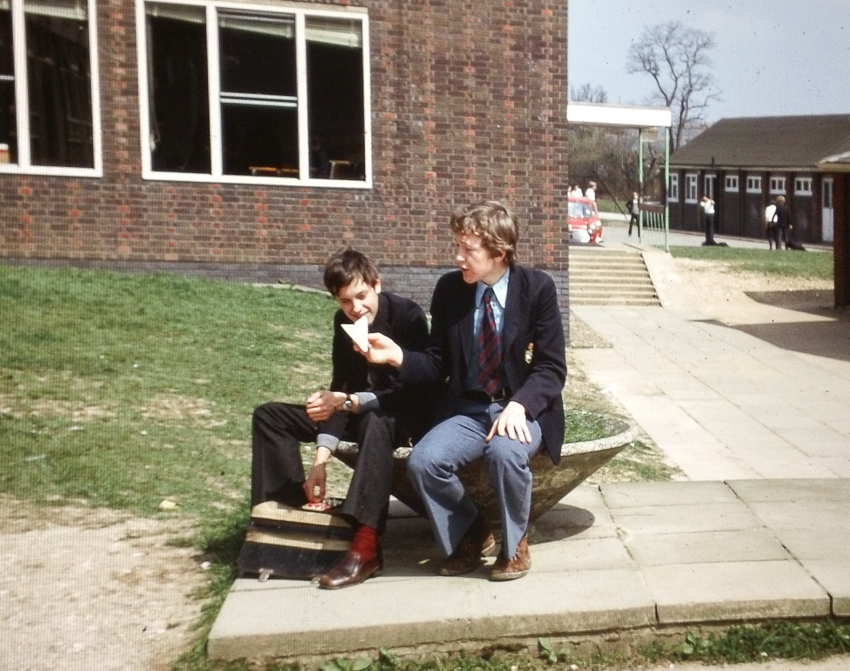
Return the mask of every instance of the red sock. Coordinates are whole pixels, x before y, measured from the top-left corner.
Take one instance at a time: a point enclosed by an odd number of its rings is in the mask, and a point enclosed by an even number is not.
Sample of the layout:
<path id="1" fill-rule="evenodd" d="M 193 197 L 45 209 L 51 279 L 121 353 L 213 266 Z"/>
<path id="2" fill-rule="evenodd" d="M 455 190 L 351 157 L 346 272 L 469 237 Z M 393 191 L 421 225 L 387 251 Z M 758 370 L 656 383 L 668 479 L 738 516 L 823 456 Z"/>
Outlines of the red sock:
<path id="1" fill-rule="evenodd" d="M 379 543 L 377 529 L 364 525 L 360 525 L 355 532 L 351 546 L 351 550 L 356 552 L 360 555 L 362 559 L 367 560 L 377 555 L 379 550 Z"/>

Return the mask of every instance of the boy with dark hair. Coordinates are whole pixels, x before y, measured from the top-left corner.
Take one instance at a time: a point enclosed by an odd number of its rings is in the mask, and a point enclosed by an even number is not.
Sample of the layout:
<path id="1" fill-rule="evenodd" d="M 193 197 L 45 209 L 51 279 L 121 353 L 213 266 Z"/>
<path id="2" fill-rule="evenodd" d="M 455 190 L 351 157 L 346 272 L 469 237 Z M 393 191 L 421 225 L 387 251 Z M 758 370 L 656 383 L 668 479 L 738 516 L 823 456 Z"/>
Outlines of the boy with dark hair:
<path id="1" fill-rule="evenodd" d="M 379 536 L 385 524 L 391 481 L 394 448 L 409 444 L 427 429 L 432 406 L 418 390 L 415 397 L 399 383 L 399 373 L 390 366 L 371 364 L 354 351 L 353 342 L 341 327 L 366 316 L 371 333 L 382 333 L 416 351 L 425 348 L 429 331 L 423 310 L 414 301 L 382 291 L 378 270 L 369 258 L 355 250 L 346 250 L 331 257 L 325 266 L 324 283 L 342 308 L 335 314 L 332 356 L 333 372 L 330 387 L 311 394 L 304 405 L 270 402 L 254 409 L 252 429 L 252 475 L 251 506 L 271 499 L 295 507 L 325 499 L 326 464 L 342 438 L 359 443 L 359 456 L 344 504 L 338 511 L 356 526 L 351 549 L 336 567 L 319 579 L 319 588 L 333 589 L 357 584 L 381 572 L 383 565 Z M 299 446 L 301 442 L 316 442 L 317 450 L 309 473 L 305 479 Z"/>

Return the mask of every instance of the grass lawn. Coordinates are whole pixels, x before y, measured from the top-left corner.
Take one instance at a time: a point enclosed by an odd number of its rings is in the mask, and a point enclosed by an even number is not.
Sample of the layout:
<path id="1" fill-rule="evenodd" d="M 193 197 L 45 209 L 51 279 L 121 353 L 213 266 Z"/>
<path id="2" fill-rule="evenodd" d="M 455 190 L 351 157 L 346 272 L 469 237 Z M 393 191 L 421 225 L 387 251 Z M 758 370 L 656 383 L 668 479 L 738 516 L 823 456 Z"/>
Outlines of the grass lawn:
<path id="1" fill-rule="evenodd" d="M 831 280 L 834 276 L 834 260 L 832 251 L 819 252 L 772 251 L 768 249 L 751 249 L 713 246 L 705 247 L 671 247 L 670 252 L 673 257 L 720 262 L 727 264 L 733 269 L 793 277 Z"/>
<path id="2" fill-rule="evenodd" d="M 175 502 L 180 511 L 202 518 L 245 502 L 248 489 L 250 417 L 253 406 L 268 399 L 299 400 L 329 379 L 330 322 L 336 304 L 326 296 L 164 275 L 132 275 L 64 269 L 13 268 L 0 265 L 0 461 L 0 491 L 32 501 L 114 507 L 145 515 L 156 514 L 163 499 Z"/>

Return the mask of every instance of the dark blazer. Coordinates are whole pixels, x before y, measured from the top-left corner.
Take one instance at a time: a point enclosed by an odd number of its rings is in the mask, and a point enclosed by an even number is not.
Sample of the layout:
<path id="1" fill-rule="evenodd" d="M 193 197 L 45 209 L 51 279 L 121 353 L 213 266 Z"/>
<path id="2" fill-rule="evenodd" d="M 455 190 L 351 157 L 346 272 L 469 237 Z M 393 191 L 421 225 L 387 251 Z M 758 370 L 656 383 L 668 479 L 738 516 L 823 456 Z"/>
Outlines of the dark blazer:
<path id="1" fill-rule="evenodd" d="M 503 322 L 503 367 L 511 394 L 510 399 L 523 404 L 530 419 L 538 421 L 542 431 L 544 444 L 554 462 L 558 464 L 564 437 L 564 409 L 561 395 L 566 379 L 565 337 L 555 284 L 550 276 L 541 271 L 514 264 L 511 270 Z M 424 352 L 404 351 L 401 373 L 401 381 L 441 382 L 447 378 L 451 394 L 456 398 L 463 393 L 470 361 L 475 351 L 473 322 L 476 285 L 464 283 L 460 271 L 453 271 L 440 278 L 434 291 L 431 307 L 432 322 L 429 343 Z"/>
<path id="2" fill-rule="evenodd" d="M 332 352 L 333 369 L 330 390 L 351 393 L 366 391 L 374 392 L 379 400 L 381 409 L 403 420 L 411 435 L 417 437 L 425 431 L 433 413 L 433 398 L 429 389 L 404 388 L 399 380 L 400 372 L 390 365 L 378 365 L 370 363 L 364 356 L 354 350 L 353 342 L 341 327 L 343 323 L 352 323 L 341 309 L 335 313 Z M 403 346 L 416 351 L 424 349 L 428 341 L 428 326 L 425 314 L 421 307 L 412 300 L 391 293 L 383 292 L 379 295 L 379 307 L 374 321 L 368 331 L 384 334 Z M 348 414 L 339 412 L 319 425 L 319 432 L 341 437 L 348 419 Z"/>

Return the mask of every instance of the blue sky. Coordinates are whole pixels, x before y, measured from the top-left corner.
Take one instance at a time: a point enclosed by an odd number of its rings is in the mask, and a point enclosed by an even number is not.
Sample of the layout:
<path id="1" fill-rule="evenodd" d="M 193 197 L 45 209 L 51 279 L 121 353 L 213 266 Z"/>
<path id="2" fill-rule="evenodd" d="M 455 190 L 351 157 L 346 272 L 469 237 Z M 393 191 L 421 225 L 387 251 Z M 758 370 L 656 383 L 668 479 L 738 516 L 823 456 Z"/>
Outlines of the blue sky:
<path id="1" fill-rule="evenodd" d="M 850 66 L 850 0 L 640 0 L 633 2 L 618 0 L 569 0 L 569 83 L 572 88 L 588 83 L 605 87 L 611 103 L 644 104 L 655 86 L 648 75 L 626 73 L 625 67 L 629 45 L 639 38 L 645 26 L 672 20 L 713 33 L 717 44 L 712 52 L 713 74 L 721 92 L 722 101 L 712 103 L 708 111 L 709 121 L 715 121 L 723 117 L 850 113 L 850 83 L 846 77 Z"/>

